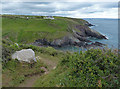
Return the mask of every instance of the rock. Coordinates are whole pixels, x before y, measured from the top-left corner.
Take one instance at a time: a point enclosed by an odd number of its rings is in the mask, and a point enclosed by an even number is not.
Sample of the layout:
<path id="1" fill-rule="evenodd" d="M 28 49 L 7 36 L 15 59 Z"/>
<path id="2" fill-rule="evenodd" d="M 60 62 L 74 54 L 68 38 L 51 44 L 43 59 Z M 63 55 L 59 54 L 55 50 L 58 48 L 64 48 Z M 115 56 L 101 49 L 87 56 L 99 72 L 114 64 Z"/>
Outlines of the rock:
<path id="1" fill-rule="evenodd" d="M 106 45 L 99 42 L 96 42 L 91 44 L 97 46 L 101 46 Z"/>
<path id="2" fill-rule="evenodd" d="M 89 26 L 94 26 L 96 25 L 90 24 L 86 25 Z"/>
<path id="3" fill-rule="evenodd" d="M 108 38 L 98 32 L 89 28 L 89 27 L 85 25 L 86 26 L 80 25 L 76 25 L 76 29 L 79 29 L 80 32 L 77 32 L 77 34 L 83 37 L 94 37 L 100 39 L 106 39 Z"/>
<path id="4" fill-rule="evenodd" d="M 90 29 L 89 30 L 87 29 L 85 30 L 86 36 L 91 37 L 93 37 L 99 39 L 106 39 L 108 38 L 98 32 L 94 30 Z"/>
<path id="5" fill-rule="evenodd" d="M 56 46 L 61 47 L 63 44 L 64 43 L 62 39 L 57 39 L 55 40 L 50 43 L 50 46 Z"/>
<path id="6" fill-rule="evenodd" d="M 41 43 L 41 45 L 49 45 L 50 43 L 45 39 L 39 39 L 35 41 Z"/>
<path id="7" fill-rule="evenodd" d="M 53 41 L 49 41 L 46 39 L 39 39 L 34 42 L 35 45 L 47 46 L 58 47 L 69 46 L 67 45 L 74 46 L 79 46 L 79 47 L 83 46 L 88 46 L 92 45 L 96 46 L 100 46 L 103 45 L 99 43 L 95 43 L 88 45 L 90 44 L 87 45 L 87 43 L 93 42 L 89 40 L 88 37 L 93 37 L 99 39 L 107 39 L 105 36 L 96 31 L 89 28 L 88 25 L 76 25 L 75 24 L 75 29 L 72 29 L 71 29 L 69 34 L 63 37 L 58 39 L 54 39 Z M 77 29 L 79 30 L 74 30 Z"/>
<path id="8" fill-rule="evenodd" d="M 60 47 L 70 45 L 75 45 L 73 46 L 78 45 L 76 44 L 80 42 L 80 40 L 79 39 L 73 36 L 66 36 L 61 39 L 57 39 L 50 43 L 52 44 L 49 46 L 53 46 Z"/>
<path id="9" fill-rule="evenodd" d="M 97 47 L 97 46 L 101 47 L 105 46 L 105 44 L 98 42 L 94 42 L 93 44 L 93 42 L 90 44 L 85 44 L 84 46 L 85 48 L 90 47 Z"/>
<path id="10" fill-rule="evenodd" d="M 12 59 L 18 59 L 19 61 L 30 62 L 28 63 L 32 62 L 36 62 L 35 53 L 32 49 L 21 49 L 23 50 L 17 51 L 12 55 Z"/>
<path id="11" fill-rule="evenodd" d="M 75 32 L 73 36 L 81 41 L 86 42 L 92 42 L 89 40 L 85 37 L 80 36 L 77 31 L 76 34 Z"/>
<path id="12" fill-rule="evenodd" d="M 95 26 L 95 25 L 88 23 L 87 23 L 84 25 L 91 26 Z"/>

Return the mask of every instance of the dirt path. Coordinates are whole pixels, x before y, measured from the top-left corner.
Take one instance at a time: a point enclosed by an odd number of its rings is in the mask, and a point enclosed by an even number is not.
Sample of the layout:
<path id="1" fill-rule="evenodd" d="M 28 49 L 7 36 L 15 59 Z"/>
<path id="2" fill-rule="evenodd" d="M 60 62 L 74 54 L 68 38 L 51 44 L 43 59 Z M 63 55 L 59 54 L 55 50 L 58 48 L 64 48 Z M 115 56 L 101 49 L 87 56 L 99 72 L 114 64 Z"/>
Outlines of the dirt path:
<path id="1" fill-rule="evenodd" d="M 56 67 L 57 63 L 56 61 L 48 59 L 49 58 L 42 58 L 39 56 L 37 56 L 38 59 L 42 61 L 45 65 L 47 65 L 49 70 L 54 69 Z"/>
<path id="2" fill-rule="evenodd" d="M 23 82 L 23 83 L 18 86 L 20 87 L 32 87 L 34 83 L 40 76 L 41 75 L 35 75 L 31 77 L 30 77 Z"/>
<path id="3" fill-rule="evenodd" d="M 47 70 L 45 67 L 41 67 L 41 70 L 42 68 L 45 72 L 41 75 L 40 74 L 34 75 L 28 78 L 22 83 L 17 87 L 33 87 L 34 84 L 37 79 L 44 75 L 50 73 L 48 72 L 56 68 L 57 63 L 55 61 L 51 60 L 50 60 L 47 58 L 43 58 L 39 56 L 37 56 L 37 59 L 41 60 L 41 62 L 42 62 L 49 67 L 48 68 Z"/>

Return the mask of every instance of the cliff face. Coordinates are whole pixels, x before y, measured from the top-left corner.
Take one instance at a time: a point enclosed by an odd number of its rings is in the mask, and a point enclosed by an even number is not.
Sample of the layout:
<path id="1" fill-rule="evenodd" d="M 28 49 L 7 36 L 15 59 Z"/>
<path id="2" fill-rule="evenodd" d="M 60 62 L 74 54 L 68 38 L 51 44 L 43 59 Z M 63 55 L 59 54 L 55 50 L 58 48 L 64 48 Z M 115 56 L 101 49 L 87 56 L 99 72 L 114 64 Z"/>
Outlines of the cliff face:
<path id="1" fill-rule="evenodd" d="M 20 43 L 24 43 L 29 44 L 31 43 L 35 45 L 42 46 L 54 46 L 58 47 L 70 45 L 77 46 L 85 46 L 83 47 L 89 46 L 88 44 L 94 45 L 99 44 L 100 46 L 100 43 L 93 43 L 87 38 L 90 37 L 94 37 L 98 39 L 106 39 L 106 37 L 99 33 L 94 30 L 90 29 L 89 26 L 93 26 L 93 25 L 86 21 L 82 19 L 71 18 L 63 17 L 54 17 L 54 19 L 44 19 L 43 17 L 39 16 L 29 16 L 11 15 L 3 15 L 2 17 L 3 35 L 2 33 L 3 38 L 11 40 L 14 42 Z"/>
<path id="2" fill-rule="evenodd" d="M 105 36 L 96 31 L 91 29 L 86 25 L 77 25 L 74 27 L 80 31 L 74 31 L 76 30 L 72 29 L 72 33 L 63 37 L 60 39 L 56 39 L 52 41 L 48 41 L 47 39 L 39 39 L 34 42 L 35 45 L 43 45 L 56 47 L 60 47 L 69 45 L 73 46 L 77 46 L 81 47 L 81 46 L 85 47 L 94 46 L 103 46 L 104 44 L 97 42 L 94 43 L 87 38 L 89 37 L 93 37 L 99 39 L 107 39 Z"/>

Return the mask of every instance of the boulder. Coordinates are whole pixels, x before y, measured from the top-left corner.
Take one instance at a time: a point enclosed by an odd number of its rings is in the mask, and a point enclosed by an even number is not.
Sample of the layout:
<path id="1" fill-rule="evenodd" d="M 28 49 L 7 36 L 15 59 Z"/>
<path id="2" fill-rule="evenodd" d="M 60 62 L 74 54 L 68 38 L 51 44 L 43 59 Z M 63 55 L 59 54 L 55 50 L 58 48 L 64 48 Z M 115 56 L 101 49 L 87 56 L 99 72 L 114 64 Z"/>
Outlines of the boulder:
<path id="1" fill-rule="evenodd" d="M 36 62 L 35 53 L 32 49 L 23 49 L 19 51 L 17 51 L 12 55 L 12 59 L 18 59 L 21 63 L 22 61 L 31 63 L 32 62 Z"/>

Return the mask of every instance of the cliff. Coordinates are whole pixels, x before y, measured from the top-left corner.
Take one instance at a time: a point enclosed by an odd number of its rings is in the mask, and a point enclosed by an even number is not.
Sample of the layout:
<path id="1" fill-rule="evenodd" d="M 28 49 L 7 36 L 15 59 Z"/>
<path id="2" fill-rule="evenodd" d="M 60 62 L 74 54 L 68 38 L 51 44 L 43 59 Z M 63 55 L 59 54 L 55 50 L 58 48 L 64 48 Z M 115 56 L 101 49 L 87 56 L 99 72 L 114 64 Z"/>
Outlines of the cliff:
<path id="1" fill-rule="evenodd" d="M 33 16 L 15 15 L 4 15 L 2 16 L 3 28 L 3 38 L 8 39 L 14 42 L 23 43 L 32 44 L 40 46 L 56 46 L 58 47 L 70 45 L 77 46 L 89 46 L 88 43 L 94 45 L 92 44 L 96 45 L 96 43 L 92 43 L 88 38 L 93 37 L 99 39 L 106 39 L 106 37 L 98 32 L 89 28 L 89 26 L 92 26 L 92 24 L 82 19 L 71 18 L 63 17 L 58 17 L 54 16 L 54 19 L 44 19 L 44 16 Z M 102 44 L 98 42 L 97 45 L 102 45 Z"/>

